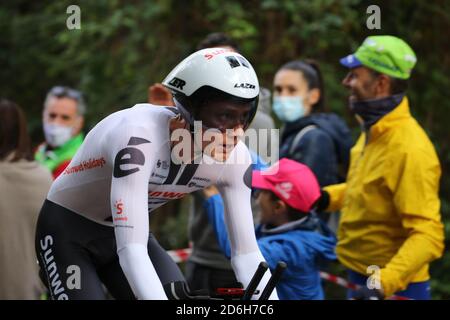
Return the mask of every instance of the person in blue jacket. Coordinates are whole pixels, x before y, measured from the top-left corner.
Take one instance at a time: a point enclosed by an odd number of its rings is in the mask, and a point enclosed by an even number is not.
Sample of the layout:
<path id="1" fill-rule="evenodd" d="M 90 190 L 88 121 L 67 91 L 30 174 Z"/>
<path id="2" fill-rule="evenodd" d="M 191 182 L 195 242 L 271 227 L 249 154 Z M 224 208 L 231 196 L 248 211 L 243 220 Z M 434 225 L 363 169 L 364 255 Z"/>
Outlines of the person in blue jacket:
<path id="1" fill-rule="evenodd" d="M 334 113 L 326 112 L 325 97 L 325 90 L 321 71 L 317 62 L 307 59 L 291 61 L 285 64 L 279 69 L 275 75 L 273 83 L 273 109 L 278 118 L 283 122 L 279 158 L 285 157 L 302 163 L 308 166 L 314 173 L 322 187 L 344 181 L 346 177 L 349 161 L 350 150 L 353 144 L 350 131 L 343 119 Z"/>
<path id="2" fill-rule="evenodd" d="M 313 208 L 320 195 L 320 187 L 313 173 L 307 166 L 284 157 L 277 163 L 265 171 L 253 171 L 252 180 L 252 187 L 257 189 L 256 193 L 261 209 L 260 223 L 256 228 L 256 235 L 260 249 L 272 272 L 279 261 L 284 261 L 288 266 L 276 287 L 279 298 L 285 300 L 315 300 L 324 299 L 319 270 L 320 263 L 329 260 L 337 260 L 334 250 L 336 243 L 336 238 L 323 221 L 318 218 Z M 230 247 L 224 220 L 224 209 L 221 197 L 212 190 L 204 204 L 210 222 L 213 226 L 220 245 L 226 256 L 230 258 Z"/>

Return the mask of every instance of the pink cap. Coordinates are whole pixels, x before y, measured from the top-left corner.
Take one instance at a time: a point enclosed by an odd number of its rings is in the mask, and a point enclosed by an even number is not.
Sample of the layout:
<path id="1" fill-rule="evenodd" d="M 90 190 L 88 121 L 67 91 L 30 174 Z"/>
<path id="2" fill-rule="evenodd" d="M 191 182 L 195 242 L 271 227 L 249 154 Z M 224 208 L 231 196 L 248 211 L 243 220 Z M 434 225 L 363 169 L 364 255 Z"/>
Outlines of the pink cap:
<path id="1" fill-rule="evenodd" d="M 290 159 L 283 158 L 264 172 L 258 171 L 253 171 L 252 178 L 252 187 L 260 189 L 269 190 L 276 194 L 278 197 L 290 206 L 302 212 L 308 212 L 321 195 L 320 187 L 316 178 L 312 171 L 305 165 Z"/>

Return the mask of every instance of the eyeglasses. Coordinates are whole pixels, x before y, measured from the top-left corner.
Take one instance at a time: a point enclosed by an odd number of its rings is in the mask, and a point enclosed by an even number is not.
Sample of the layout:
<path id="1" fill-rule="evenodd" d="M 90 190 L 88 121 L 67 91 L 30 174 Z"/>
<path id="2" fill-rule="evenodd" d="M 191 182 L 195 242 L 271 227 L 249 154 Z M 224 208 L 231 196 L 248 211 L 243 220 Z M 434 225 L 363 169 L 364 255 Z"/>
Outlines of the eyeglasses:
<path id="1" fill-rule="evenodd" d="M 79 101 L 83 98 L 83 96 L 81 92 L 77 90 L 62 86 L 54 86 L 49 92 L 50 95 L 55 96 L 59 98 L 67 97 Z"/>

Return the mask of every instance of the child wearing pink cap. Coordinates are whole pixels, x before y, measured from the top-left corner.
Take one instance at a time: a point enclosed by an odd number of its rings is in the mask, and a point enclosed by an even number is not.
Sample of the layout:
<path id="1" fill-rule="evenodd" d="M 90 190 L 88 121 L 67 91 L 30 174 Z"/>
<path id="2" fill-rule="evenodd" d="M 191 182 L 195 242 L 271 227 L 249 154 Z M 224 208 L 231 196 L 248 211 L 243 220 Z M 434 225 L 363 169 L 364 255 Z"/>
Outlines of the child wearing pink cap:
<path id="1" fill-rule="evenodd" d="M 316 215 L 314 211 L 315 204 L 320 196 L 320 189 L 317 180 L 311 170 L 306 166 L 293 160 L 284 158 L 264 172 L 253 170 L 252 186 L 256 191 L 257 196 L 261 209 L 260 223 L 256 228 L 256 235 L 259 247 L 271 270 L 275 269 L 277 262 L 283 261 L 287 264 L 287 268 L 276 288 L 279 298 L 284 300 L 305 299 L 324 299 L 319 272 L 319 261 L 328 260 L 337 260 L 334 250 L 336 243 L 336 237 Z M 230 247 L 225 226 L 223 204 L 220 195 L 212 195 L 205 203 L 205 208 L 209 219 L 213 226 L 220 245 L 226 256 L 230 257 Z"/>

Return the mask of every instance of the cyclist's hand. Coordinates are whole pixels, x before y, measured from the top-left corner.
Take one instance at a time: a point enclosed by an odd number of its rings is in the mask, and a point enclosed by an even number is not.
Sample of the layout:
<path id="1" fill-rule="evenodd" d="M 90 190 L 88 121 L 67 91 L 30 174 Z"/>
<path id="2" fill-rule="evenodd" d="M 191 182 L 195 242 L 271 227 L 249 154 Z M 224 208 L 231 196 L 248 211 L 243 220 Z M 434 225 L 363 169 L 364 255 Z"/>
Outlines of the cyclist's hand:
<path id="1" fill-rule="evenodd" d="M 148 99 L 149 103 L 157 105 L 168 106 L 174 106 L 174 103 L 172 99 L 172 95 L 170 91 L 165 87 L 161 84 L 157 83 L 149 87 L 148 92 Z"/>
<path id="2" fill-rule="evenodd" d="M 205 198 L 206 199 L 208 199 L 213 196 L 220 193 L 219 192 L 217 188 L 216 187 L 216 186 L 212 185 L 212 186 L 207 187 L 204 189 L 202 191 Z"/>

